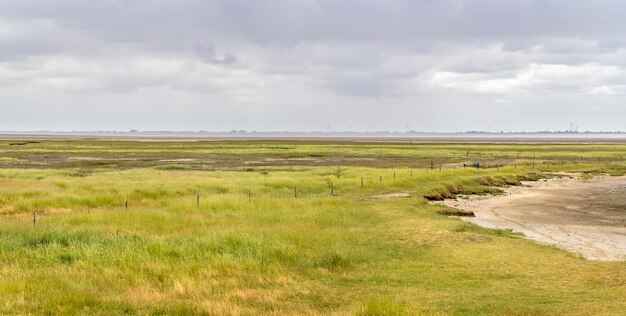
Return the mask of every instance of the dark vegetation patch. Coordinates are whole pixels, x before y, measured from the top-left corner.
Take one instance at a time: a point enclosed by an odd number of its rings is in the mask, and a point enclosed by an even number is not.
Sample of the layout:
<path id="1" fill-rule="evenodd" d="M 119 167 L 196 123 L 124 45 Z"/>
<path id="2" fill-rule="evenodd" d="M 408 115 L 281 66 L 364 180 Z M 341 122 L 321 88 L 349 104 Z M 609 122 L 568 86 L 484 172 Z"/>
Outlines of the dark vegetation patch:
<path id="1" fill-rule="evenodd" d="M 616 176 L 622 176 L 626 175 L 626 165 L 615 165 L 610 168 L 603 168 L 599 167 L 585 170 L 581 176 L 583 180 L 588 180 L 593 178 L 597 176 L 605 175 Z"/>
<path id="2" fill-rule="evenodd" d="M 70 264 L 74 263 L 75 259 L 71 254 L 67 253 L 62 253 L 64 254 L 59 255 L 59 260 L 60 260 L 62 264 L 68 265 L 72 265 Z"/>
<path id="3" fill-rule="evenodd" d="M 519 175 L 518 176 L 518 180 L 521 181 L 537 181 L 541 179 L 547 177 L 545 176 L 547 175 L 534 172 L 530 172 L 530 173 Z"/>
<path id="4" fill-rule="evenodd" d="M 469 217 L 475 217 L 475 215 L 473 212 L 459 209 L 451 208 L 447 208 L 449 209 L 439 210 L 438 213 L 445 216 L 450 216 Z"/>
<path id="5" fill-rule="evenodd" d="M 345 269 L 349 268 L 352 264 L 351 260 L 344 256 L 340 254 L 336 253 L 330 253 L 322 256 L 319 260 L 316 265 L 317 267 L 326 269 L 332 272 L 334 272 Z"/>
<path id="6" fill-rule="evenodd" d="M 9 143 L 9 146 L 25 146 L 31 144 L 37 144 L 41 142 L 35 141 L 23 141 L 25 142 L 21 142 Z"/>
<path id="7" fill-rule="evenodd" d="M 430 191 L 423 195 L 424 198 L 430 201 L 442 201 L 446 199 L 454 199 L 458 194 L 469 195 L 500 194 L 503 191 L 498 187 L 515 186 L 520 185 L 521 183 L 519 176 L 512 175 L 508 176 L 484 176 L 476 177 L 467 181 L 462 181 L 462 180 L 440 184 L 436 186 Z"/>
<path id="8" fill-rule="evenodd" d="M 454 232 L 461 233 L 474 233 L 482 235 L 490 235 L 511 237 L 516 238 L 524 235 L 520 233 L 516 233 L 511 230 L 495 229 L 485 228 L 475 224 L 471 223 L 464 222 L 460 222 L 457 227 L 453 229 Z"/>

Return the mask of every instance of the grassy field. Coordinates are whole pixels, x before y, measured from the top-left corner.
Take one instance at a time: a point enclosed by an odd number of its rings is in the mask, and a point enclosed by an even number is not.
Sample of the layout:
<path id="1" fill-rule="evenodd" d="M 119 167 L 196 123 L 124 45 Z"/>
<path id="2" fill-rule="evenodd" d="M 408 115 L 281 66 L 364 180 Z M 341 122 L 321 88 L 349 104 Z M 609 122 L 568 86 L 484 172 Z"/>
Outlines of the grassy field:
<path id="1" fill-rule="evenodd" d="M 375 315 L 435 314 L 572 314 L 577 315 L 622 314 L 626 307 L 626 262 L 591 262 L 564 251 L 534 243 L 508 231 L 489 230 L 442 215 L 449 211 L 443 206 L 430 204 L 424 197 L 435 198 L 464 194 L 498 193 L 500 186 L 518 184 L 521 179 L 536 179 L 557 171 L 625 174 L 626 145 L 560 145 L 271 142 L 193 142 L 51 141 L 0 141 L 0 314 L 228 314 L 352 314 Z M 462 168 L 479 162 L 484 168 Z"/>
<path id="2" fill-rule="evenodd" d="M 210 170 L 236 170 L 248 167 L 283 166 L 362 166 L 384 168 L 408 167 L 415 168 L 424 168 L 446 164 L 450 167 L 461 165 L 466 162 L 480 162 L 486 166 L 520 163 L 531 165 L 533 161 L 539 165 L 584 163 L 603 164 L 626 161 L 626 144 L 452 144 L 357 142 L 265 141 L 190 141 L 186 142 L 160 141 L 141 142 L 135 141 L 65 141 L 61 140 L 47 141 L 0 140 L 0 168 L 109 168 L 120 169 L 154 167 L 165 169 Z"/>

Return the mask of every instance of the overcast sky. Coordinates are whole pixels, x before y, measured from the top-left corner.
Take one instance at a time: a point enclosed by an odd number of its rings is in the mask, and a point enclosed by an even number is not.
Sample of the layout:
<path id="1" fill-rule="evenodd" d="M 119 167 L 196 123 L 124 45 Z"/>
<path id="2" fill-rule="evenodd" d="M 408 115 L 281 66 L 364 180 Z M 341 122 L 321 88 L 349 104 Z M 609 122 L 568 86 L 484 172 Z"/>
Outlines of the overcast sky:
<path id="1" fill-rule="evenodd" d="M 445 131 L 484 130 L 569 130 L 571 121 L 582 130 L 626 130 L 626 1 L 516 0 L 489 1 L 407 0 L 85 0 L 0 0 L 0 130 L 198 130 L 219 131 L 237 129 L 264 131 L 350 130 Z"/>

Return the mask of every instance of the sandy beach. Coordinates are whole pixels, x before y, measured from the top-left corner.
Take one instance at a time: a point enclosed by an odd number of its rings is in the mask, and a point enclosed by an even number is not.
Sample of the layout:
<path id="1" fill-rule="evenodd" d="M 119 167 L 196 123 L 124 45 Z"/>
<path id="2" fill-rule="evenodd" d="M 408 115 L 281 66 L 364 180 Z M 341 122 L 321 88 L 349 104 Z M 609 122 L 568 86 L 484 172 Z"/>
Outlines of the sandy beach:
<path id="1" fill-rule="evenodd" d="M 626 259 L 626 177 L 614 177 L 604 176 L 585 181 L 575 175 L 571 177 L 533 182 L 525 182 L 522 186 L 507 188 L 504 195 L 460 197 L 455 200 L 449 200 L 442 202 L 448 206 L 474 212 L 475 217 L 465 217 L 461 220 L 472 222 L 484 227 L 499 229 L 508 229 L 522 233 L 527 237 L 537 242 L 554 246 L 579 254 L 590 260 L 619 261 Z"/>

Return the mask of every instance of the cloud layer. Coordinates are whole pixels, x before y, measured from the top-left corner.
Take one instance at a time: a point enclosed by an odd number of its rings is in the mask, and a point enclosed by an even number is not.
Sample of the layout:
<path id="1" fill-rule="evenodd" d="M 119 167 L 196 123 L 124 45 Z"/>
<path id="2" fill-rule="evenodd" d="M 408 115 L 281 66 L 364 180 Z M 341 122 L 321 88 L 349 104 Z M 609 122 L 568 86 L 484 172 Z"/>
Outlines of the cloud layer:
<path id="1" fill-rule="evenodd" d="M 403 130 L 407 128 L 426 131 L 566 129 L 573 121 L 583 129 L 626 129 L 626 107 L 622 106 L 626 89 L 626 22 L 621 15 L 626 6 L 622 1 L 565 1 L 549 0 L 521 1 L 299 0 L 253 1 L 235 0 L 112 0 L 104 1 L 70 0 L 45 1 L 25 0 L 18 1 L 0 0 L 0 130 L 54 129 L 59 130 L 127 129 L 190 130 L 324 130 L 328 127 L 337 130 Z"/>

